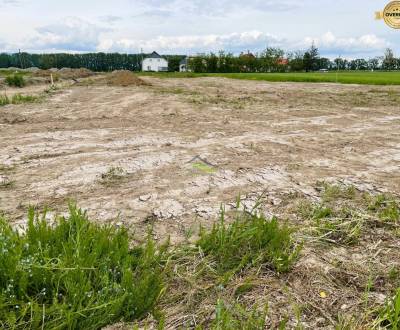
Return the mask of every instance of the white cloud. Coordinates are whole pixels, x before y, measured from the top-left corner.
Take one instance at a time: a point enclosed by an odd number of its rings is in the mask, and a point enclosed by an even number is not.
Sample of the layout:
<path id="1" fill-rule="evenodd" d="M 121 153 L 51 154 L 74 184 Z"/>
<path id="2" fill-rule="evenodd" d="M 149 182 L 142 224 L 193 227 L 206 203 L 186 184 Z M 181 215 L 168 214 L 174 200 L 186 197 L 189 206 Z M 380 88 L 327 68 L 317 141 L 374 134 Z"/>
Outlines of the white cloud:
<path id="1" fill-rule="evenodd" d="M 389 41 L 372 34 L 364 35 L 357 37 L 337 37 L 333 33 L 329 32 L 317 37 L 308 37 L 302 40 L 288 39 L 260 31 L 255 30 L 238 33 L 224 34 L 190 35 L 178 36 L 161 36 L 154 38 L 140 40 L 138 39 L 123 38 L 115 40 L 109 38 L 101 40 L 97 48 L 98 51 L 103 51 L 138 52 L 141 48 L 146 52 L 150 52 L 154 50 L 164 53 L 187 53 L 206 52 L 224 50 L 236 53 L 243 51 L 249 50 L 253 52 L 259 52 L 265 49 L 267 46 L 278 47 L 288 50 L 306 49 L 314 42 L 319 49 L 322 55 L 328 56 L 340 54 L 350 56 L 360 54 L 372 55 L 378 53 L 383 53 L 384 49 L 390 46 Z"/>
<path id="2" fill-rule="evenodd" d="M 136 52 L 142 47 L 146 53 L 155 50 L 162 52 L 171 52 L 175 53 L 184 52 L 184 53 L 201 51 L 203 52 L 225 50 L 236 52 L 249 49 L 253 51 L 256 50 L 263 50 L 268 45 L 279 46 L 285 41 L 273 35 L 254 30 L 240 33 L 199 35 L 173 36 L 161 36 L 146 40 L 124 39 L 117 40 L 107 39 L 101 41 L 97 49 L 100 51 L 111 51 Z"/>
<path id="3" fill-rule="evenodd" d="M 123 20 L 123 17 L 114 15 L 104 15 L 97 18 L 102 22 L 104 22 L 109 24 L 113 24 L 122 20 Z"/>
<path id="4" fill-rule="evenodd" d="M 21 3 L 21 1 L 19 0 L 0 0 L 0 7 L 3 6 L 8 5 L 13 6 L 20 5 Z"/>
<path id="5" fill-rule="evenodd" d="M 309 37 L 305 38 L 301 45 L 304 47 L 311 45 L 313 41 L 318 48 L 322 51 L 328 53 L 342 53 L 346 54 L 367 53 L 379 51 L 383 51 L 386 47 L 390 47 L 390 43 L 386 40 L 382 38 L 380 38 L 373 34 L 368 34 L 357 37 L 339 37 L 335 36 L 332 32 L 327 32 L 321 36 L 313 38 Z"/>
<path id="6" fill-rule="evenodd" d="M 245 1 L 239 0 L 221 0 L 217 1 L 205 0 L 193 0 L 189 1 L 185 0 L 139 0 L 138 2 L 146 9 L 145 13 L 150 13 L 156 10 L 169 16 L 176 14 L 211 16 L 223 16 L 233 11 L 242 11 L 251 10 L 272 12 L 294 10 L 297 8 L 302 7 L 308 0 L 300 2 L 293 0 L 249 0 Z"/>
<path id="7" fill-rule="evenodd" d="M 33 49 L 50 49 L 74 51 L 94 51 L 100 41 L 100 35 L 104 32 L 111 30 L 110 29 L 102 27 L 76 17 L 68 17 L 59 23 L 43 26 L 36 29 L 36 36 L 28 41 L 29 47 Z"/>

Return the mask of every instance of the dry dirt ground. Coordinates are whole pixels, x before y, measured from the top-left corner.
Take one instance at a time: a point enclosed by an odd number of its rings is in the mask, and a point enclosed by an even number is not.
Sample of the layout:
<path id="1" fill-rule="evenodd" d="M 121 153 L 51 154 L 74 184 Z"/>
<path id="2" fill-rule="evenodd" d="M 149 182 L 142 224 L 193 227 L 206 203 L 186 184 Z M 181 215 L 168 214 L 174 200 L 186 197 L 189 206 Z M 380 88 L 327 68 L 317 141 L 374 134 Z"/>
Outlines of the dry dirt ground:
<path id="1" fill-rule="evenodd" d="M 270 204 L 279 204 L 282 193 L 299 192 L 313 196 L 315 183 L 319 180 L 343 180 L 369 190 L 386 190 L 399 194 L 400 174 L 399 170 L 400 158 L 400 88 L 323 84 L 266 83 L 215 78 L 183 79 L 163 79 L 145 78 L 153 85 L 133 87 L 85 86 L 64 88 L 38 104 L 10 105 L 0 109 L 0 165 L 3 169 L 1 175 L 13 183 L 6 189 L 0 189 L 0 209 L 15 219 L 24 218 L 27 205 L 49 206 L 54 211 L 64 211 L 68 200 L 75 200 L 88 211 L 91 217 L 105 222 L 116 220 L 141 227 L 143 223 L 154 222 L 158 236 L 171 235 L 174 240 L 179 240 L 190 226 L 208 222 L 216 217 L 222 202 L 228 210 L 240 193 L 244 204 L 250 208 L 261 191 Z M 106 174 L 111 168 L 111 176 Z"/>
<path id="2" fill-rule="evenodd" d="M 147 77 L 147 86 L 116 87 L 93 83 L 65 86 L 38 103 L 0 107 L 0 184 L 0 210 L 16 223 L 24 223 L 28 206 L 48 207 L 54 212 L 66 212 L 68 200 L 76 200 L 79 206 L 87 210 L 91 219 L 135 227 L 136 231 L 143 234 L 151 224 L 158 240 L 170 236 L 174 243 L 182 241 L 201 224 L 207 226 L 215 221 L 222 203 L 228 211 L 234 208 L 239 194 L 244 207 L 251 209 L 260 199 L 264 213 L 290 217 L 286 204 L 289 195 L 318 200 L 317 181 L 341 182 L 371 193 L 386 192 L 400 195 L 400 87 L 288 83 L 270 83 L 210 78 L 182 79 L 160 79 Z M 382 273 L 399 264 L 399 248 L 393 237 L 370 235 L 355 247 L 332 246 L 322 249 L 308 245 L 293 272 L 282 279 L 268 273 L 258 278 L 263 283 L 249 299 L 258 300 L 267 295 L 266 288 L 270 288 L 269 303 L 279 309 L 290 309 L 292 300 L 310 307 L 303 320 L 305 328 L 324 328 L 335 323 L 337 313 L 356 314 L 373 268 L 378 289 L 368 299 L 381 305 L 392 288 L 388 285 L 379 285 Z M 169 329 L 181 326 L 193 316 L 172 310 L 167 312 Z M 331 299 L 321 302 L 320 291 L 326 292 Z"/>

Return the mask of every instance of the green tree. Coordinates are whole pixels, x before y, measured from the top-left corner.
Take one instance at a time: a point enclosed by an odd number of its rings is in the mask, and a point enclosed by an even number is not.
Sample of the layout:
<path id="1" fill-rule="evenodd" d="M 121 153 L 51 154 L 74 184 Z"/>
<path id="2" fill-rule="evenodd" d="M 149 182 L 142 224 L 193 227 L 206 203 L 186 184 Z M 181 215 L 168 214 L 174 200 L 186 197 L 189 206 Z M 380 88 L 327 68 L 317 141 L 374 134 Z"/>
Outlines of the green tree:
<path id="1" fill-rule="evenodd" d="M 389 48 L 387 48 L 385 52 L 384 58 L 383 61 L 383 69 L 388 70 L 393 70 L 395 69 L 397 64 L 397 60 L 394 55 L 393 50 Z"/>
<path id="2" fill-rule="evenodd" d="M 318 65 L 319 59 L 319 51 L 317 47 L 316 47 L 314 43 L 312 43 L 311 47 L 305 52 L 303 60 L 304 64 L 304 68 L 307 72 L 310 71 L 315 71 L 319 69 Z"/>

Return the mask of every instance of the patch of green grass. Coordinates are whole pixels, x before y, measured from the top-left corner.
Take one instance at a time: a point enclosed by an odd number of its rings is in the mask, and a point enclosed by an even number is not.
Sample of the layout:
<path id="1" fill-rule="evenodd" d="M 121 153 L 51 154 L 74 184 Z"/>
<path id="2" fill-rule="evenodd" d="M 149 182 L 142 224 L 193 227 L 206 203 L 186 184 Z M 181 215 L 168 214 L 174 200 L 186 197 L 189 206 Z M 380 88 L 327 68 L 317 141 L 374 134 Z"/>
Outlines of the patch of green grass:
<path id="1" fill-rule="evenodd" d="M 201 162 L 196 162 L 192 164 L 192 166 L 193 168 L 205 173 L 210 174 L 217 172 L 215 171 L 217 170 L 213 167 L 209 165 L 205 164 Z"/>
<path id="2" fill-rule="evenodd" d="M 321 240 L 333 243 L 350 245 L 358 242 L 364 229 L 368 227 L 372 228 L 378 225 L 386 225 L 395 228 L 400 219 L 400 202 L 394 197 L 386 195 L 373 195 L 359 191 L 353 186 L 348 186 L 340 184 L 333 185 L 325 183 L 318 183 L 317 187 L 320 191 L 320 203 L 312 203 L 309 201 L 304 201 L 298 205 L 297 214 L 302 218 L 310 222 L 310 226 L 312 234 Z"/>
<path id="3" fill-rule="evenodd" d="M 387 301 L 386 305 L 382 308 L 376 321 L 375 328 L 378 329 L 387 329 L 396 330 L 400 329 L 400 287 L 396 292 L 395 296 L 391 299 Z"/>
<path id="4" fill-rule="evenodd" d="M 25 86 L 26 84 L 26 80 L 25 82 L 24 76 L 18 73 L 15 73 L 15 74 L 7 76 L 5 80 L 6 84 L 9 86 L 13 87 L 17 87 L 21 88 Z"/>
<path id="5" fill-rule="evenodd" d="M 248 310 L 244 307 L 237 303 L 232 306 L 227 306 L 222 300 L 218 300 L 215 312 L 215 318 L 208 329 L 217 330 L 261 330 L 265 329 L 266 325 L 267 310 L 260 311 L 255 308 Z"/>
<path id="6" fill-rule="evenodd" d="M 0 219 L 0 329 L 98 329 L 106 325 L 121 321 L 132 321 L 144 317 L 147 313 L 151 313 L 164 289 L 165 259 L 167 244 L 157 248 L 150 237 L 144 244 L 136 244 L 131 248 L 127 231 L 110 226 L 101 226 L 89 221 L 86 214 L 74 206 L 70 206 L 69 217 L 57 217 L 55 225 L 50 225 L 43 216 L 36 215 L 30 209 L 28 225 L 25 234 L 20 234 L 12 229 L 5 219 Z"/>
<path id="7" fill-rule="evenodd" d="M 141 73 L 138 75 L 155 76 L 161 78 L 185 78 L 208 77 L 222 77 L 234 79 L 255 80 L 259 81 L 282 82 L 298 82 L 321 83 L 361 84 L 372 85 L 400 85 L 400 72 L 381 72 L 377 71 L 373 72 L 365 71 L 341 71 L 339 72 L 334 72 L 322 73 L 318 72 L 300 73 L 171 73 Z"/>
<path id="8" fill-rule="evenodd" d="M 20 71 L 16 72 L 16 70 L 2 69 L 0 69 L 0 76 L 6 76 L 4 77 L 14 74 L 18 74 L 24 76 L 31 75 L 31 73 L 30 72 Z"/>
<path id="9" fill-rule="evenodd" d="M 240 285 L 236 288 L 234 293 L 235 295 L 235 297 L 239 297 L 245 294 L 246 293 L 251 291 L 255 286 L 253 283 L 249 282 L 246 282 Z"/>
<path id="10" fill-rule="evenodd" d="M 328 241 L 333 243 L 350 245 L 357 243 L 361 235 L 363 223 L 362 219 L 345 209 L 338 213 L 335 213 L 329 208 L 324 207 L 320 205 L 317 205 L 314 210 L 313 221 L 314 219 L 314 228 L 315 234 L 323 240 Z"/>
<path id="11" fill-rule="evenodd" d="M 30 95 L 26 95 L 16 94 L 11 97 L 11 98 L 6 95 L 0 95 L 0 106 L 4 106 L 9 104 L 13 104 L 32 103 L 36 102 L 41 99 L 39 98 L 41 97 Z"/>
<path id="12" fill-rule="evenodd" d="M 372 196 L 366 195 L 365 198 L 368 205 L 368 209 L 376 214 L 382 221 L 396 223 L 400 221 L 400 205 L 398 201 L 394 197 L 382 194 L 376 196 Z"/>
<path id="13" fill-rule="evenodd" d="M 200 238 L 197 244 L 203 250 L 206 255 L 211 255 L 215 260 L 217 272 L 227 280 L 234 274 L 250 266 L 258 266 L 264 264 L 278 272 L 287 272 L 297 258 L 299 253 L 300 247 L 295 244 L 292 236 L 293 230 L 276 218 L 268 220 L 263 216 L 253 215 L 244 213 L 238 216 L 232 224 L 225 224 L 224 213 L 222 212 L 220 222 L 214 225 L 211 231 L 200 230 Z"/>
<path id="14" fill-rule="evenodd" d="M 126 173 L 123 168 L 119 167 L 113 167 L 115 166 L 111 167 L 105 173 L 101 174 L 101 183 L 105 185 L 107 185 L 115 183 L 123 179 L 126 175 Z"/>
<path id="15" fill-rule="evenodd" d="M 10 180 L 6 179 L 8 180 L 4 180 L 0 181 L 0 189 L 8 189 L 13 187 L 15 183 L 14 181 Z"/>
<path id="16" fill-rule="evenodd" d="M 322 187 L 323 191 L 322 198 L 324 202 L 336 201 L 339 199 L 346 199 L 351 200 L 355 198 L 356 194 L 356 189 L 354 186 L 350 185 L 331 184 L 325 183 L 320 183 L 319 186 Z"/>
<path id="17" fill-rule="evenodd" d="M 393 267 L 389 270 L 388 277 L 391 282 L 398 283 L 400 284 L 400 269 L 397 267 Z"/>

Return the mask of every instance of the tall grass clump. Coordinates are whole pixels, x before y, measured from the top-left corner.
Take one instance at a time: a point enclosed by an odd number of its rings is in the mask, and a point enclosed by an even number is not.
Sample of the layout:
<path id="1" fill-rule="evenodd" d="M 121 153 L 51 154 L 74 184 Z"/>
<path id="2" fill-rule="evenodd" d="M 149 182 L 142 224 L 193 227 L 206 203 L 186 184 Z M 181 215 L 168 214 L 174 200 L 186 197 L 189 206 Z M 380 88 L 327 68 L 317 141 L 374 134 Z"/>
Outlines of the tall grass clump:
<path id="1" fill-rule="evenodd" d="M 4 106 L 10 104 L 10 98 L 6 95 L 0 95 L 0 106 Z"/>
<path id="2" fill-rule="evenodd" d="M 26 84 L 24 77 L 20 74 L 16 74 L 18 73 L 11 75 L 10 75 L 5 78 L 5 81 L 7 85 L 13 87 L 17 87 L 21 88 L 25 86 Z"/>
<path id="3" fill-rule="evenodd" d="M 138 319 L 153 311 L 164 287 L 164 263 L 167 245 L 157 247 L 149 237 L 146 243 L 130 247 L 127 230 L 108 226 L 102 226 L 89 222 L 86 213 L 70 205 L 69 216 L 57 218 L 55 224 L 49 225 L 44 216 L 39 216 L 30 209 L 28 224 L 25 233 L 21 234 L 11 228 L 4 219 L 0 219 L 0 328 L 5 329 L 27 328 L 32 329 L 98 329 L 106 325 L 120 321 L 132 321 Z"/>
<path id="4" fill-rule="evenodd" d="M 296 245 L 292 236 L 293 230 L 285 224 L 281 224 L 277 218 L 273 218 L 268 221 L 264 216 L 244 213 L 238 216 L 232 224 L 226 224 L 224 218 L 224 213 L 222 212 L 220 222 L 214 225 L 211 231 L 200 230 L 200 238 L 197 244 L 207 255 L 211 255 L 215 260 L 217 271 L 222 275 L 229 276 L 249 266 L 256 266 L 264 264 L 268 267 L 278 272 L 287 272 L 297 257 L 300 248 Z"/>
<path id="5" fill-rule="evenodd" d="M 32 103 L 37 101 L 41 99 L 40 98 L 39 96 L 30 95 L 26 95 L 16 94 L 11 97 L 9 97 L 6 95 L 0 95 L 0 106 L 4 106 L 10 104 L 15 104 Z"/>
<path id="6" fill-rule="evenodd" d="M 400 287 L 396 293 L 394 297 L 387 302 L 385 306 L 381 311 L 376 323 L 376 329 L 383 329 L 400 330 Z"/>
<path id="7" fill-rule="evenodd" d="M 213 330 L 224 330 L 228 329 L 237 330 L 261 330 L 265 329 L 266 325 L 266 319 L 267 315 L 266 311 L 259 311 L 255 308 L 249 311 L 239 304 L 235 304 L 234 306 L 227 306 L 222 300 L 218 300 L 215 312 L 215 318 L 211 324 L 209 328 Z"/>

